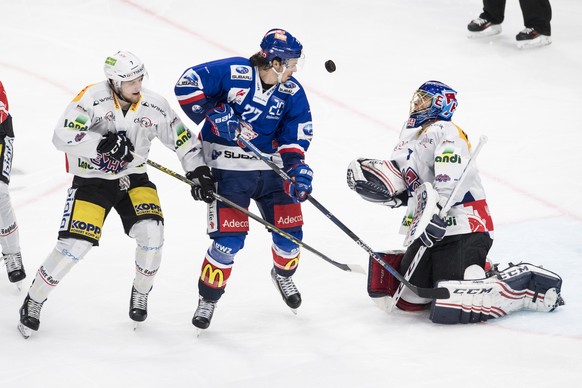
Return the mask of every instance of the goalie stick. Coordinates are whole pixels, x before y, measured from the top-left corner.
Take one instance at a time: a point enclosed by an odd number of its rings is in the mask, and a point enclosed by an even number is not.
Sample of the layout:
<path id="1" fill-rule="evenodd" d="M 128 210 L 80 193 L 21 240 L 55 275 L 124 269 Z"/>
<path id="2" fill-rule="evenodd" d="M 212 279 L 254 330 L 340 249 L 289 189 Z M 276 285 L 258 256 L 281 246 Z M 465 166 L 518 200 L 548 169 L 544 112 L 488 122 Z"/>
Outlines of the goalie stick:
<path id="1" fill-rule="evenodd" d="M 414 286 L 407 280 L 394 268 L 387 263 L 352 231 L 321 204 L 309 193 L 306 199 L 311 203 L 353 240 L 361 247 L 375 260 L 403 284 L 418 296 L 423 298 L 434 299 L 448 299 L 450 296 L 448 289 L 444 288 L 425 288 Z M 276 164 L 267 157 L 253 144 L 243 136 L 238 135 L 236 139 L 262 160 L 282 178 L 287 181 L 292 181 L 288 174 L 284 171 Z"/>
<path id="2" fill-rule="evenodd" d="M 469 161 L 462 172 L 451 194 L 444 207 L 439 212 L 439 217 L 443 218 L 457 201 L 457 196 L 462 183 L 466 176 L 467 171 L 474 165 L 476 159 L 482 148 L 489 139 L 485 136 L 481 136 L 479 142 L 472 155 Z M 421 245 L 409 266 L 404 277 L 408 282 L 419 263 L 427 248 L 425 245 Z M 403 283 L 401 283 L 392 297 L 392 302 L 387 308 L 388 312 L 391 312 L 402 295 L 403 289 Z M 414 239 L 424 232 L 425 225 L 420 231 L 420 227 L 413 236 L 407 234 L 407 238 L 405 240 L 405 245 L 410 245 Z M 429 189 L 434 191 L 429 182 Z"/>
<path id="3" fill-rule="evenodd" d="M 348 272 L 352 272 L 366 274 L 365 270 L 358 264 L 346 264 L 335 261 L 304 242 L 299 240 L 291 235 L 264 220 L 260 217 L 222 196 L 216 193 L 213 193 L 214 198 L 234 208 L 255 220 L 263 225 L 271 231 L 276 233 L 298 245 L 313 253 L 334 266 Z M 194 185 L 192 181 L 168 168 L 132 152 L 133 155 L 145 161 L 149 165 L 181 181 L 190 185 Z"/>

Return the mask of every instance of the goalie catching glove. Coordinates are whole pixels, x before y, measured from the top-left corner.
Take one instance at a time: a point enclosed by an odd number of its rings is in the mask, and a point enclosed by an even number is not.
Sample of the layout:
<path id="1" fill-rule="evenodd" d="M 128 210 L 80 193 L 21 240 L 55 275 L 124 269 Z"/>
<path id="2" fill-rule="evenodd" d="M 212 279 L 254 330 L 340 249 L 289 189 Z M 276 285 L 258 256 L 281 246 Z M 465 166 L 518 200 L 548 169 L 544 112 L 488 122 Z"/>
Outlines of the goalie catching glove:
<path id="1" fill-rule="evenodd" d="M 350 163 L 347 170 L 347 183 L 350 188 L 358 193 L 365 200 L 394 208 L 407 204 L 408 198 L 407 188 L 402 176 L 394 162 L 375 159 L 358 158 Z"/>

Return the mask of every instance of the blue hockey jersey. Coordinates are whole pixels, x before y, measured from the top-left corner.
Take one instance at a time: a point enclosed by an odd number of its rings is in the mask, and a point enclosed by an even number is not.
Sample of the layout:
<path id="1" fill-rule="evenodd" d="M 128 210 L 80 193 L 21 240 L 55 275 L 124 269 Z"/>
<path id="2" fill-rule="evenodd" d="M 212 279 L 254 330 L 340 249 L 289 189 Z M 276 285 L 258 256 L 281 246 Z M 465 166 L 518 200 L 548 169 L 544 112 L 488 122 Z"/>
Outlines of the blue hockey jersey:
<path id="1" fill-rule="evenodd" d="M 240 119 L 253 126 L 249 133 L 245 133 L 246 139 L 251 138 L 252 143 L 281 167 L 293 165 L 303 160 L 313 135 L 312 120 L 309 104 L 304 90 L 298 81 L 292 77 L 283 84 L 277 84 L 264 91 L 259 75 L 259 70 L 251 65 L 248 58 L 234 57 L 197 65 L 186 70 L 175 85 L 175 93 L 182 108 L 189 118 L 198 124 L 204 120 L 206 111 L 221 103 L 228 103 Z M 270 169 L 267 165 L 249 151 L 245 151 L 236 142 L 216 136 L 212 132 L 210 123 L 205 122 L 200 132 L 206 163 L 211 167 L 223 169 L 245 171 Z"/>

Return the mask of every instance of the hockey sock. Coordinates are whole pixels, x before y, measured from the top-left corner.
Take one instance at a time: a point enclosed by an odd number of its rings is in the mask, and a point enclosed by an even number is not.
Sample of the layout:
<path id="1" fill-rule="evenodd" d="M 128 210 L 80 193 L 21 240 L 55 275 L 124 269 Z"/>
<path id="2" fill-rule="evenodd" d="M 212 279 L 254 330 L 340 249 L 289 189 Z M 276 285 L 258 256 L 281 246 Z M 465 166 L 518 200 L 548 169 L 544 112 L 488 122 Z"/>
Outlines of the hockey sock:
<path id="1" fill-rule="evenodd" d="M 153 285 L 155 276 L 157 273 L 160 266 L 162 253 L 161 247 L 156 249 L 154 248 L 138 246 L 136 249 L 135 258 L 135 262 L 136 270 L 133 285 L 139 293 L 146 294 L 150 291 Z"/>
<path id="2" fill-rule="evenodd" d="M 300 256 L 299 248 L 296 249 L 290 252 L 287 252 L 283 250 L 276 245 L 272 244 L 272 250 L 273 260 L 275 269 L 278 274 L 285 277 L 289 277 L 293 275 L 297 268 Z"/>
<path id="3" fill-rule="evenodd" d="M 36 302 L 41 303 L 46 300 L 49 294 L 60 282 L 64 277 L 78 261 L 64 255 L 55 248 L 42 264 L 38 270 L 35 278 L 30 288 L 29 293 L 30 297 Z"/>
<path id="4" fill-rule="evenodd" d="M 0 182 L 0 244 L 2 248 L 2 252 L 6 254 L 11 254 L 20 252 L 19 235 L 19 231 L 12 206 L 9 193 L 8 192 L 8 186 L 4 182 Z"/>

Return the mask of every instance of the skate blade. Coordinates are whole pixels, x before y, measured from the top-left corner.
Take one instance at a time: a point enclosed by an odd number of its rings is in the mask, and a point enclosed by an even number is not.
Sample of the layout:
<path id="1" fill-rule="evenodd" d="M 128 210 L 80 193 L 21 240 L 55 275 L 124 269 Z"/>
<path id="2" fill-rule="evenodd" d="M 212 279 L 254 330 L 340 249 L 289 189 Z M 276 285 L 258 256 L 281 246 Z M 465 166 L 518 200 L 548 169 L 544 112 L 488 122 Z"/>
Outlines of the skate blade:
<path id="1" fill-rule="evenodd" d="M 520 49 L 527 49 L 541 47 L 548 45 L 552 43 L 551 37 L 549 36 L 544 36 L 542 35 L 535 39 L 531 40 L 517 41 L 517 47 Z"/>
<path id="2" fill-rule="evenodd" d="M 291 312 L 295 315 L 297 315 L 297 309 L 291 308 L 290 307 Z"/>
<path id="3" fill-rule="evenodd" d="M 20 282 L 16 282 L 15 285 L 17 288 L 18 293 L 21 293 L 22 289 L 22 281 L 18 281 Z"/>
<path id="4" fill-rule="evenodd" d="M 138 329 L 139 325 L 140 322 L 134 321 L 133 328 L 134 332 L 135 331 Z"/>
<path id="5" fill-rule="evenodd" d="M 23 337 L 24 339 L 28 339 L 31 335 L 32 334 L 32 330 L 21 323 L 19 323 L 17 327 L 20 333 Z"/>
<path id="6" fill-rule="evenodd" d="M 470 39 L 479 39 L 483 38 L 497 35 L 501 33 L 502 29 L 500 25 L 494 25 L 483 31 L 473 32 L 469 32 L 467 36 Z"/>

